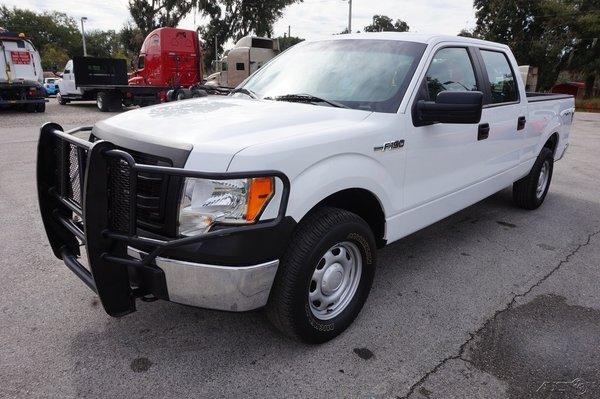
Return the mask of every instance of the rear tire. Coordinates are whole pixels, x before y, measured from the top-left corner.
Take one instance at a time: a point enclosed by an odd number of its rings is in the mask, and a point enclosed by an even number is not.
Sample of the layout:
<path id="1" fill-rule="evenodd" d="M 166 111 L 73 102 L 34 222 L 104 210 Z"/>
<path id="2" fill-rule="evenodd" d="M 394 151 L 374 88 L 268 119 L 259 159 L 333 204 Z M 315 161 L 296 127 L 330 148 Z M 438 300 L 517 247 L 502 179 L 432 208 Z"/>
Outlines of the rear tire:
<path id="1" fill-rule="evenodd" d="M 110 108 L 109 105 L 110 101 L 109 100 L 109 96 L 107 92 L 98 92 L 97 94 L 97 98 L 96 100 L 98 109 L 102 112 L 109 112 Z"/>
<path id="2" fill-rule="evenodd" d="M 544 201 L 549 189 L 553 172 L 554 155 L 551 149 L 544 147 L 538 156 L 529 174 L 513 184 L 513 199 L 517 206 L 525 209 L 532 210 L 537 209 Z"/>
<path id="3" fill-rule="evenodd" d="M 285 254 L 282 258 L 266 309 L 268 317 L 274 326 L 288 336 L 309 343 L 321 343 L 331 340 L 343 332 L 353 321 L 361 310 L 370 292 L 376 265 L 376 245 L 372 231 L 365 221 L 357 215 L 341 209 L 325 207 L 317 210 L 300 223 L 293 235 Z"/>
<path id="4" fill-rule="evenodd" d="M 61 105 L 65 105 L 69 103 L 69 101 L 63 98 L 60 92 L 58 92 L 56 96 L 57 98 L 58 103 Z"/>

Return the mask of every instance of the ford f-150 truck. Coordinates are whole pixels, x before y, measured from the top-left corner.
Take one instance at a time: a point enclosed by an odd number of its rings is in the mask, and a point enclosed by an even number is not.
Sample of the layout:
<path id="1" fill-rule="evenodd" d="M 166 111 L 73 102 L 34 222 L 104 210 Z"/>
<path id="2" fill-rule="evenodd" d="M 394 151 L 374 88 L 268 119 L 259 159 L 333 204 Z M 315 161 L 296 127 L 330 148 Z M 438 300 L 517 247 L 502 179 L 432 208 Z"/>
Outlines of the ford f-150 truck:
<path id="1" fill-rule="evenodd" d="M 117 317 L 135 311 L 136 301 L 162 299 L 195 306 L 230 311 L 245 311 L 265 307 L 269 319 L 284 333 L 307 342 L 320 343 L 337 336 L 351 324 L 367 299 L 374 276 L 378 249 L 479 201 L 510 185 L 518 207 L 533 210 L 542 204 L 548 192 L 555 163 L 567 150 L 575 103 L 571 96 L 527 93 L 519 76 L 516 60 L 507 46 L 468 38 L 396 33 L 380 33 L 341 36 L 298 44 L 257 71 L 227 97 L 192 99 L 127 112 L 87 127 L 66 131 L 53 122 L 42 127 L 38 145 L 37 176 L 40 208 L 47 235 L 55 255 L 98 295 L 107 314 Z"/>

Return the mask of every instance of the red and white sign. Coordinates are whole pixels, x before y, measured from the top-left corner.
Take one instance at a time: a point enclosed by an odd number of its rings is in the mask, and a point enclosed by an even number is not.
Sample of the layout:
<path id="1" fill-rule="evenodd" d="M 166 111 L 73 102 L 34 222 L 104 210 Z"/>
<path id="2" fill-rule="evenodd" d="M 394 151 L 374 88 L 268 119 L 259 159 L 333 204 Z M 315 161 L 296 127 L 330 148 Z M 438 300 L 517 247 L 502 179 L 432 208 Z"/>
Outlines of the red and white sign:
<path id="1" fill-rule="evenodd" d="M 11 51 L 11 55 L 12 63 L 15 64 L 30 64 L 31 62 L 31 57 L 29 52 L 19 51 Z"/>

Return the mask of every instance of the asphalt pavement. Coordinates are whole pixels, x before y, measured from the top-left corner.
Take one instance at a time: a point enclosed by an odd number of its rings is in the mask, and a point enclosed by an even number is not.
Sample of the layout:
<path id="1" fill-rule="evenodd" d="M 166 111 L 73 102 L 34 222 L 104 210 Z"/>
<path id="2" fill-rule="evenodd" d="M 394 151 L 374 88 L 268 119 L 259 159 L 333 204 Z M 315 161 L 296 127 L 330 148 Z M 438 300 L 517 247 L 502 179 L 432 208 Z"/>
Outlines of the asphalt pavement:
<path id="1" fill-rule="evenodd" d="M 313 347 L 286 339 L 270 327 L 261 311 L 239 314 L 198 309 L 167 302 L 138 303 L 138 311 L 118 320 L 106 315 L 94 294 L 51 254 L 39 215 L 35 185 L 35 152 L 39 125 L 49 120 L 68 126 L 89 125 L 110 115 L 98 112 L 93 103 L 60 105 L 52 98 L 44 115 L 0 111 L 0 397 L 39 398 L 157 397 L 238 398 L 244 397 L 381 398 L 600 398 L 600 114 L 576 113 L 569 151 L 555 166 L 553 181 L 545 204 L 534 212 L 513 207 L 508 189 L 381 250 L 373 290 L 362 313 L 348 331 L 329 343 Z"/>

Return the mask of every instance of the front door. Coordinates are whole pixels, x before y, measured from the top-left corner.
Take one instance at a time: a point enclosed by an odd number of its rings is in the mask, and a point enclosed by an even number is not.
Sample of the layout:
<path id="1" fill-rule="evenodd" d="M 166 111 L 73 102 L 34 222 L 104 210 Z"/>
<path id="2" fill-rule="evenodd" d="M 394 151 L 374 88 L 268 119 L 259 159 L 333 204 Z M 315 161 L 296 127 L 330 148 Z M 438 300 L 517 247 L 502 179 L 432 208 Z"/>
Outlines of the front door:
<path id="1" fill-rule="evenodd" d="M 63 74 L 62 78 L 59 84 L 59 89 L 62 95 L 69 95 L 80 94 L 76 88 L 74 71 L 73 70 L 73 61 L 69 60 L 66 65 Z"/>
<path id="2" fill-rule="evenodd" d="M 407 163 L 406 161 L 404 210 L 408 211 L 440 199 L 474 183 L 480 178 L 481 174 L 477 167 L 479 161 L 477 150 L 479 124 L 457 124 L 437 123 L 423 126 L 407 126 L 409 135 L 406 139 Z M 431 60 L 424 80 L 418 94 L 414 99 L 414 103 L 420 100 L 435 101 L 438 94 L 443 91 L 482 91 L 475 72 L 473 54 L 465 47 L 445 47 L 437 50 Z M 413 124 L 417 124 L 413 115 Z"/>

